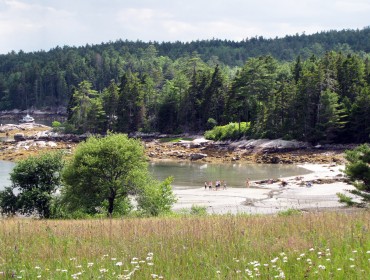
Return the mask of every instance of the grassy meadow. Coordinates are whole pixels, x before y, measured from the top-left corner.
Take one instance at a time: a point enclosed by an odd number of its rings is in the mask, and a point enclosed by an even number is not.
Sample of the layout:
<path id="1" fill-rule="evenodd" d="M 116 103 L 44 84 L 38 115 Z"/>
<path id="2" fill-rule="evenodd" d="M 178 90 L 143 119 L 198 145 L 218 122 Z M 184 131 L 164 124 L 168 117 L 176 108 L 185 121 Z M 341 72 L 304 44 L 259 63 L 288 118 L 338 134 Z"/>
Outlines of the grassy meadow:
<path id="1" fill-rule="evenodd" d="M 331 213 L 299 214 L 275 216 L 248 216 L 244 215 L 206 216 L 191 216 L 160 218 L 81 220 L 58 220 L 6 219 L 0 220 L 0 279 L 252 279 L 369 279 L 370 271 L 370 211 L 362 211 L 354 213 L 335 212 Z"/>

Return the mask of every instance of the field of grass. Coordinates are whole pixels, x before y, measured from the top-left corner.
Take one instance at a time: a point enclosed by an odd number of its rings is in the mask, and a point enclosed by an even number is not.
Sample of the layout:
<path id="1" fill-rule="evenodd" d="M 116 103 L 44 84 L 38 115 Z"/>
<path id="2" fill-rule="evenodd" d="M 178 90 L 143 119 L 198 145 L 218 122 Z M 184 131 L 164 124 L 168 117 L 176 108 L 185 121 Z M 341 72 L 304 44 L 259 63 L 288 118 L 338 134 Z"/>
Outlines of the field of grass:
<path id="1" fill-rule="evenodd" d="M 0 279 L 200 279 L 369 279 L 370 271 L 370 211 L 349 213 L 339 213 L 297 214 L 277 216 L 218 216 L 155 218 L 142 219 L 84 220 L 49 221 L 25 219 L 10 219 L 0 220 Z"/>

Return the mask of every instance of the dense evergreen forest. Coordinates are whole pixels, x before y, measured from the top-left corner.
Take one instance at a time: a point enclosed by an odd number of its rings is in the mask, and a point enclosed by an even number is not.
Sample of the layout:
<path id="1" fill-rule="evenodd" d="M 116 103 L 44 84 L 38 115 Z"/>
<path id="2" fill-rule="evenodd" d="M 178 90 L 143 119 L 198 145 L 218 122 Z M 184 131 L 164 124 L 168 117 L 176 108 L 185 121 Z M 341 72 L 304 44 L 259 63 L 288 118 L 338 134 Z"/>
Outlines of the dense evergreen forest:
<path id="1" fill-rule="evenodd" d="M 167 43 L 118 41 L 83 47 L 57 47 L 49 51 L 8 53 L 0 56 L 0 110 L 68 107 L 68 130 L 78 132 L 104 132 L 108 130 L 124 132 L 142 131 L 171 133 L 204 131 L 217 124 L 245 121 L 250 123 L 250 137 L 297 139 L 315 142 L 369 142 L 370 127 L 370 27 L 359 30 L 328 31 L 310 35 L 305 34 L 273 39 L 252 38 L 237 42 L 216 39 L 204 41 Z"/>

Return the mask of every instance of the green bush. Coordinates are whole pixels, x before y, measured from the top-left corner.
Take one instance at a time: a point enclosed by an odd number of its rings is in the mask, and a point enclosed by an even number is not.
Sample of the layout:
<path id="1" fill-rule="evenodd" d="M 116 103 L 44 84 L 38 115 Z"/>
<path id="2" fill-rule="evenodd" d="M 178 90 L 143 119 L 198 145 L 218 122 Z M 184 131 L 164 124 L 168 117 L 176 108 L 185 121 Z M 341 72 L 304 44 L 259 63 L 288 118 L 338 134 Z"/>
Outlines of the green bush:
<path id="1" fill-rule="evenodd" d="M 248 134 L 250 127 L 250 123 L 245 122 L 241 122 L 239 127 L 239 123 L 229 123 L 228 125 L 220 126 L 216 126 L 211 130 L 206 131 L 204 135 L 206 139 L 219 141 L 220 140 L 237 140 L 244 136 Z"/>
<path id="2" fill-rule="evenodd" d="M 62 124 L 58 121 L 53 121 L 52 123 L 52 127 L 55 128 L 59 128 L 61 125 Z"/>
<path id="3" fill-rule="evenodd" d="M 303 213 L 300 210 L 296 209 L 289 208 L 289 209 L 278 212 L 278 216 L 287 216 L 300 215 Z"/>
<path id="4" fill-rule="evenodd" d="M 207 211 L 205 206 L 192 205 L 190 212 L 191 215 L 200 216 L 205 216 L 207 215 Z"/>

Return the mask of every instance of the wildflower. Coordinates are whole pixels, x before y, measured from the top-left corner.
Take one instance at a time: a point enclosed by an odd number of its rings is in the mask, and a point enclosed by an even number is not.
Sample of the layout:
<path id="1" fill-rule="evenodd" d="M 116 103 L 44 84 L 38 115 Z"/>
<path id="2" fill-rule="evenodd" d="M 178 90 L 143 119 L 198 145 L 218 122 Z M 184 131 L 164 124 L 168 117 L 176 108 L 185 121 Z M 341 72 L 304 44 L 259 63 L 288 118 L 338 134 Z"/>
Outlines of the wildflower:
<path id="1" fill-rule="evenodd" d="M 321 255 L 322 255 L 322 252 L 319 252 L 316 254 Z"/>
<path id="2" fill-rule="evenodd" d="M 137 257 L 133 257 L 132 259 L 133 261 L 137 261 L 139 259 Z"/>
<path id="3" fill-rule="evenodd" d="M 76 257 L 72 257 L 71 259 L 70 257 L 70 261 L 75 261 L 76 259 Z"/>
<path id="4" fill-rule="evenodd" d="M 114 265 L 118 266 L 122 266 L 124 264 L 122 262 L 118 262 Z"/>
<path id="5" fill-rule="evenodd" d="M 303 253 L 299 255 L 301 256 L 299 257 L 302 257 L 306 255 Z"/>
<path id="6" fill-rule="evenodd" d="M 115 258 L 111 258 L 112 261 L 115 261 L 117 259 Z"/>
<path id="7" fill-rule="evenodd" d="M 80 265 L 78 265 L 74 267 L 78 268 L 81 268 L 83 266 Z"/>
<path id="8" fill-rule="evenodd" d="M 266 263 L 265 262 L 264 266 L 267 267 L 270 265 Z"/>
<path id="9" fill-rule="evenodd" d="M 147 263 L 149 267 L 150 266 L 153 266 L 155 264 L 153 263 L 149 262 L 151 263 Z"/>
<path id="10" fill-rule="evenodd" d="M 354 259 L 353 258 L 349 258 L 350 261 L 354 261 Z"/>
<path id="11" fill-rule="evenodd" d="M 370 251 L 367 251 L 366 254 L 370 254 Z"/>
<path id="12" fill-rule="evenodd" d="M 280 271 L 279 276 L 278 278 L 283 279 L 285 279 L 285 275 L 283 271 Z"/>
<path id="13" fill-rule="evenodd" d="M 146 262 L 144 260 L 140 260 L 139 263 L 142 264 Z"/>
<path id="14" fill-rule="evenodd" d="M 281 255 L 279 256 L 283 256 L 287 255 L 283 252 L 279 254 Z"/>
<path id="15" fill-rule="evenodd" d="M 65 269 L 64 269 L 62 270 L 61 271 L 61 272 L 65 272 L 65 273 L 69 271 Z"/>
<path id="16" fill-rule="evenodd" d="M 298 261 L 302 259 L 299 257 L 295 259 L 299 260 Z"/>
<path id="17" fill-rule="evenodd" d="M 323 265 L 319 265 L 318 268 L 324 270 L 327 268 Z"/>
<path id="18" fill-rule="evenodd" d="M 311 252 L 315 250 L 314 248 L 310 248 L 309 251 Z"/>
<path id="19" fill-rule="evenodd" d="M 240 270 L 236 270 L 236 273 L 241 273 L 241 271 Z"/>
<path id="20" fill-rule="evenodd" d="M 153 254 L 154 253 L 150 252 L 146 255 L 151 256 L 153 256 Z"/>
<path id="21" fill-rule="evenodd" d="M 284 263 L 288 262 L 288 258 L 286 256 L 283 258 L 283 262 L 286 262 Z"/>
<path id="22" fill-rule="evenodd" d="M 158 275 L 156 274 L 151 274 L 151 276 L 153 279 L 158 278 Z"/>
<path id="23" fill-rule="evenodd" d="M 103 269 L 99 269 L 100 273 L 104 273 L 108 272 L 108 269 L 102 268 Z"/>
<path id="24" fill-rule="evenodd" d="M 89 267 L 93 266 L 94 263 L 90 262 L 88 264 L 87 262 L 87 267 Z"/>
<path id="25" fill-rule="evenodd" d="M 218 271 L 215 272 L 218 274 L 222 273 L 218 270 Z"/>
<path id="26" fill-rule="evenodd" d="M 138 262 L 136 261 L 131 261 L 131 264 L 138 264 Z"/>
<path id="27" fill-rule="evenodd" d="M 35 269 L 42 269 L 38 266 L 35 266 Z"/>
<path id="28" fill-rule="evenodd" d="M 357 250 L 354 250 L 351 252 L 356 253 L 357 253 Z"/>
<path id="29" fill-rule="evenodd" d="M 271 260 L 272 263 L 278 262 L 276 261 L 280 258 L 277 257 Z"/>
<path id="30" fill-rule="evenodd" d="M 341 268 L 337 268 L 338 271 L 341 271 L 343 269 Z"/>
<path id="31" fill-rule="evenodd" d="M 350 265 L 350 268 L 354 268 L 356 266 L 354 265 Z"/>
<path id="32" fill-rule="evenodd" d="M 41 278 L 41 275 L 37 275 L 37 278 Z"/>

